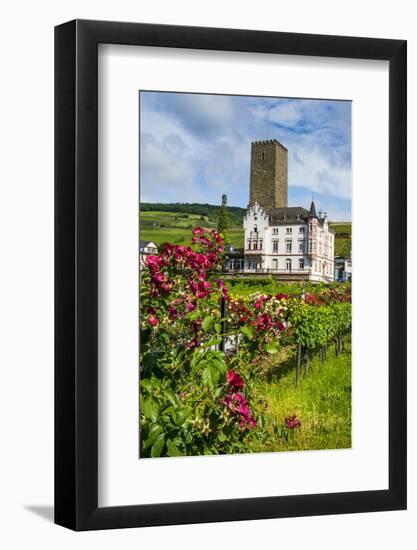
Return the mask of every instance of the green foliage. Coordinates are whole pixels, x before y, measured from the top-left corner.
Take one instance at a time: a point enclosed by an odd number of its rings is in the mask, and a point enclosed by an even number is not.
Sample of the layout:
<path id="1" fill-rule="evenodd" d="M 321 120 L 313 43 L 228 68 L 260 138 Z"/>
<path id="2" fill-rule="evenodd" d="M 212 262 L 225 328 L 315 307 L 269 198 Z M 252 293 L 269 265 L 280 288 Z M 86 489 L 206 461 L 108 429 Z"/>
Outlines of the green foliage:
<path id="1" fill-rule="evenodd" d="M 346 332 L 350 326 L 351 322 L 351 304 L 347 302 L 345 303 L 336 303 L 319 307 L 314 307 L 304 304 L 296 307 L 290 319 L 293 329 L 294 341 L 311 350 L 314 350 L 329 342 L 342 332 Z"/>
<path id="2" fill-rule="evenodd" d="M 229 219 L 227 203 L 227 195 L 223 193 L 222 198 L 222 203 L 219 209 L 217 229 L 219 233 L 223 234 L 227 234 L 227 232 L 229 228 Z"/>
<path id="3" fill-rule="evenodd" d="M 149 211 L 165 213 L 165 212 L 177 214 L 180 213 L 200 215 L 206 216 L 209 219 L 217 222 L 219 211 L 218 205 L 194 203 L 149 203 L 141 202 L 140 206 L 141 214 Z M 246 213 L 246 209 L 245 208 L 229 206 L 228 209 L 231 225 L 242 227 L 243 223 L 243 219 Z"/>
<path id="4" fill-rule="evenodd" d="M 334 255 L 342 257 L 349 257 L 351 254 L 351 250 L 352 246 L 351 239 L 352 223 L 330 223 L 330 227 L 335 233 L 335 246 Z"/>

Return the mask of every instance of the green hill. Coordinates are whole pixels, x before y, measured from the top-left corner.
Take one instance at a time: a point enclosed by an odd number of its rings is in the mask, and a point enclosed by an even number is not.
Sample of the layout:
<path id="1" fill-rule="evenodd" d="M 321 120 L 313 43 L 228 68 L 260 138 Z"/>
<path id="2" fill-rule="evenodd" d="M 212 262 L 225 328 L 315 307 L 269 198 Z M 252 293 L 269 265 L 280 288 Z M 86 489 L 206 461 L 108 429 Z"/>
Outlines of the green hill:
<path id="1" fill-rule="evenodd" d="M 352 224 L 349 222 L 333 222 L 335 223 L 330 223 L 330 227 L 335 231 L 335 256 L 349 257 L 351 254 L 351 232 Z"/>
<path id="2" fill-rule="evenodd" d="M 191 234 L 192 229 L 197 225 L 207 228 L 216 228 L 219 206 L 215 205 L 192 203 L 172 203 L 168 204 L 158 203 L 141 203 L 140 220 L 140 239 L 152 241 L 159 245 L 165 242 L 170 242 L 176 244 L 190 244 Z M 243 226 L 243 217 L 246 210 L 239 207 L 228 207 L 230 224 L 230 228 L 228 232 L 230 243 L 237 248 L 242 248 L 244 239 Z M 330 225 L 335 232 L 335 256 L 349 256 L 351 249 L 351 223 L 334 223 Z"/>
<path id="3" fill-rule="evenodd" d="M 141 213 L 149 211 L 174 213 L 178 215 L 181 214 L 204 216 L 217 224 L 219 205 L 204 204 L 196 203 L 141 203 Z M 246 212 L 245 208 L 230 206 L 228 206 L 229 218 L 231 226 L 242 226 L 243 222 L 243 218 Z"/>

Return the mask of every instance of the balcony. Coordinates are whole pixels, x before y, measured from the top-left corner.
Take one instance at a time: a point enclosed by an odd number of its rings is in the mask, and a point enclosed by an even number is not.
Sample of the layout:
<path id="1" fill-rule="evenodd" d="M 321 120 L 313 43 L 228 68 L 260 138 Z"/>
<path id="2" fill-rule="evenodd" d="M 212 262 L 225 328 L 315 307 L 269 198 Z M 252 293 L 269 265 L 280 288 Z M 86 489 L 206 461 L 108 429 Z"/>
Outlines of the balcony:
<path id="1" fill-rule="evenodd" d="M 302 274 L 308 274 L 312 273 L 310 268 L 298 269 L 294 269 L 296 268 L 289 270 L 281 269 L 265 268 L 251 269 L 245 268 L 244 271 L 246 273 L 254 273 L 277 274 L 281 275 Z"/>
<path id="2" fill-rule="evenodd" d="M 260 255 L 264 254 L 264 250 L 262 249 L 257 249 L 255 250 L 251 249 L 245 249 L 244 253 L 245 257 L 247 255 Z"/>

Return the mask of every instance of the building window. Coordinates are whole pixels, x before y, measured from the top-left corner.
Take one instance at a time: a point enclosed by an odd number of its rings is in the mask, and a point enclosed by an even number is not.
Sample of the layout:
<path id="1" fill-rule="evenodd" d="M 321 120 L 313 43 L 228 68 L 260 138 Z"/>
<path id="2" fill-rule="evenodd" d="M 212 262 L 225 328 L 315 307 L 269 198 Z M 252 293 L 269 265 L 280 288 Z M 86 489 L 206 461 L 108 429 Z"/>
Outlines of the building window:
<path id="1" fill-rule="evenodd" d="M 292 241 L 286 241 L 286 251 L 287 253 L 291 253 L 292 251 Z"/>
<path id="2" fill-rule="evenodd" d="M 278 269 L 278 259 L 273 259 L 273 270 L 277 271 Z"/>
<path id="3" fill-rule="evenodd" d="M 261 156 L 262 161 L 266 160 L 265 159 L 265 153 L 263 152 L 262 151 Z"/>
<path id="4" fill-rule="evenodd" d="M 279 241 L 275 240 L 273 242 L 273 252 L 278 252 L 278 242 Z"/>
<path id="5" fill-rule="evenodd" d="M 292 234 L 292 227 L 287 227 L 286 229 L 286 233 L 288 234 Z"/>
<path id="6" fill-rule="evenodd" d="M 300 226 L 299 229 L 299 233 L 303 233 L 304 235 L 305 231 L 305 227 L 304 226 Z"/>
<path id="7" fill-rule="evenodd" d="M 291 259 L 286 259 L 286 271 L 291 271 L 292 266 L 292 262 Z"/>
<path id="8" fill-rule="evenodd" d="M 304 241 L 299 241 L 299 253 L 304 253 Z"/>
<path id="9" fill-rule="evenodd" d="M 254 232 L 257 233 L 258 229 L 257 230 L 257 226 L 255 223 L 254 228 Z"/>
<path id="10" fill-rule="evenodd" d="M 312 242 L 313 241 L 309 240 L 309 253 L 313 252 L 312 251 Z"/>
<path id="11" fill-rule="evenodd" d="M 299 261 L 299 269 L 302 270 L 304 269 L 304 261 L 305 260 L 301 259 Z"/>
<path id="12" fill-rule="evenodd" d="M 309 230 L 312 231 L 312 224 L 310 221 L 309 226 Z"/>
<path id="13" fill-rule="evenodd" d="M 253 244 L 253 250 L 257 250 L 258 248 L 258 243 L 255 241 Z"/>
<path id="14" fill-rule="evenodd" d="M 248 250 L 251 250 L 251 242 L 252 241 L 248 240 Z"/>
<path id="15" fill-rule="evenodd" d="M 259 244 L 259 249 L 262 250 L 263 245 L 263 241 L 264 240 L 260 239 Z"/>
<path id="16" fill-rule="evenodd" d="M 278 228 L 273 228 L 273 234 L 278 234 Z"/>

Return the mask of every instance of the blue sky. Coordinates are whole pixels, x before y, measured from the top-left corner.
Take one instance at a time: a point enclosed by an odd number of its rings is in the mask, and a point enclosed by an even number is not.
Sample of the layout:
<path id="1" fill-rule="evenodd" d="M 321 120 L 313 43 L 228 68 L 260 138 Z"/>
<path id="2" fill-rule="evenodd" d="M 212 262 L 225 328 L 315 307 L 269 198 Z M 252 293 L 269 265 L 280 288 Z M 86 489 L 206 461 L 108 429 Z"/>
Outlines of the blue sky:
<path id="1" fill-rule="evenodd" d="M 195 94 L 163 92 L 140 92 L 140 173 L 141 201 L 146 202 L 194 202 L 219 204 L 223 193 L 227 193 L 229 205 L 246 207 L 249 199 L 250 145 L 252 141 L 275 138 L 288 149 L 289 206 L 309 206 L 313 194 L 317 207 L 327 212 L 332 220 L 347 221 L 351 219 L 351 102 L 340 101 Z"/>

